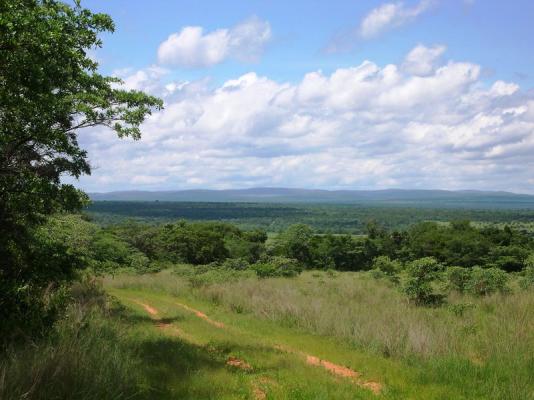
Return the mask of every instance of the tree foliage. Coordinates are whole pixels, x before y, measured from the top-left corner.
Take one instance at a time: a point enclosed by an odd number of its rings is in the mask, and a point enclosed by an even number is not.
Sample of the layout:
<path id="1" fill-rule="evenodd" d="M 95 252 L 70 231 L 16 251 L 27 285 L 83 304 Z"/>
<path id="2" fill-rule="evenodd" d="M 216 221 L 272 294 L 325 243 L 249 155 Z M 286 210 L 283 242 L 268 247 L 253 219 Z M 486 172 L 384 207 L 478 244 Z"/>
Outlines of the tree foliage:
<path id="1" fill-rule="evenodd" d="M 408 264 L 407 271 L 408 279 L 405 285 L 404 290 L 410 300 L 418 305 L 435 305 L 440 303 L 444 297 L 437 293 L 436 293 L 432 283 L 437 279 L 444 268 L 437 260 L 431 257 L 426 257 L 414 261 Z"/>
<path id="2" fill-rule="evenodd" d="M 114 25 L 109 15 L 93 13 L 81 7 L 77 1 L 73 7 L 57 0 L 11 0 L 0 2 L 0 279 L 0 319 L 16 316 L 15 310 L 22 307 L 28 296 L 35 297 L 68 275 L 66 262 L 54 275 L 53 258 L 59 251 L 54 249 L 55 244 L 35 240 L 35 226 L 44 220 L 45 216 L 60 210 L 76 210 L 86 203 L 87 198 L 71 185 L 61 183 L 62 178 L 69 175 L 77 178 L 91 170 L 86 151 L 79 146 L 78 137 L 80 129 L 99 126 L 108 127 L 122 137 L 128 136 L 138 140 L 140 136 L 140 125 L 151 111 L 162 107 L 161 100 L 137 91 L 122 90 L 120 79 L 100 75 L 97 64 L 87 53 L 102 45 L 99 34 L 113 31 Z M 35 257 L 41 253 L 43 259 L 36 262 Z M 35 246 L 45 246 L 38 251 Z"/>

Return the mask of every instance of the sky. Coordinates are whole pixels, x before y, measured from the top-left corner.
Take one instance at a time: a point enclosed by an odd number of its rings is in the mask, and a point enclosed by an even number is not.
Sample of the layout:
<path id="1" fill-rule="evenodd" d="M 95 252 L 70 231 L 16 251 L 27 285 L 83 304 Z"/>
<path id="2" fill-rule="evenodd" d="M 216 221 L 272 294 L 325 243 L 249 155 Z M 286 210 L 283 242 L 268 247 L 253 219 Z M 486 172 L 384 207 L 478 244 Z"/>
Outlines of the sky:
<path id="1" fill-rule="evenodd" d="M 534 29 L 534 2 L 527 0 L 407 0 L 403 1 L 321 0 L 174 1 L 86 0 L 81 3 L 91 10 L 111 14 L 117 31 L 102 36 L 104 47 L 90 51 L 91 57 L 99 62 L 101 73 L 122 78 L 124 89 L 142 90 L 163 98 L 165 109 L 150 116 L 142 126 L 142 140 L 118 139 L 111 131 L 101 128 L 79 131 L 80 145 L 86 149 L 94 172 L 75 183 L 86 191 L 213 189 L 261 187 L 283 187 L 337 189 L 443 189 L 502 190 L 534 194 Z"/>

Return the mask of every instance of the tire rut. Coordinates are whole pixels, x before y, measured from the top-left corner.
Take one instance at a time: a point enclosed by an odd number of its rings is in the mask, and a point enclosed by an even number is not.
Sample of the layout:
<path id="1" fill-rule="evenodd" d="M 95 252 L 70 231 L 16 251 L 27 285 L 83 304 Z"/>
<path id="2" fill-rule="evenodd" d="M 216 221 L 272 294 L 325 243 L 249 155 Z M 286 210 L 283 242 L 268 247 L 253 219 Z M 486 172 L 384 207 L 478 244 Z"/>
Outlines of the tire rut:
<path id="1" fill-rule="evenodd" d="M 361 379 L 362 374 L 345 366 L 339 365 L 304 352 L 282 345 L 274 345 L 273 348 L 284 352 L 299 355 L 304 358 L 306 363 L 309 365 L 323 368 L 334 375 L 348 379 L 358 386 L 371 391 L 376 395 L 380 395 L 384 387 L 378 382 Z M 156 326 L 161 329 L 170 330 L 175 330 L 177 335 L 182 337 L 187 340 L 185 336 L 191 336 L 174 327 L 169 323 L 165 323 L 161 321 L 158 310 L 151 306 L 136 299 L 127 299 L 143 307 L 148 314 L 156 321 Z M 172 302 L 197 316 L 213 326 L 222 329 L 228 329 L 224 323 L 211 319 L 204 313 L 185 304 L 177 302 Z M 231 356 L 227 361 L 226 364 L 240 369 L 250 371 L 253 369 L 251 365 L 244 361 Z M 253 392 L 257 400 L 266 399 L 266 393 L 257 385 L 253 385 Z"/>

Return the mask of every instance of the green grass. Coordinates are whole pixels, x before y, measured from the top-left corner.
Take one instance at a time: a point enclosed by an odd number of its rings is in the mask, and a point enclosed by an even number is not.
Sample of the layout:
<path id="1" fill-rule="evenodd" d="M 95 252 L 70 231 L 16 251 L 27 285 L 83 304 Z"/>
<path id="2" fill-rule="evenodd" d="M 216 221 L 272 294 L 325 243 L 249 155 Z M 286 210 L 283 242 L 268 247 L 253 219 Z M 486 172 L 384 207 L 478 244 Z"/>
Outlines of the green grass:
<path id="1" fill-rule="evenodd" d="M 207 284 L 193 287 L 189 283 L 189 277 L 166 272 L 148 276 L 120 276 L 106 282 L 109 292 L 142 315 L 142 308 L 128 299 L 140 299 L 157 308 L 188 336 L 184 341 L 195 341 L 200 353 L 210 354 L 209 348 L 217 349 L 212 355 L 224 367 L 225 356 L 234 355 L 244 359 L 255 367 L 254 372 L 228 379 L 229 398 L 237 398 L 244 387 L 252 388 L 255 380 L 271 382 L 267 391 L 272 398 L 363 398 L 375 395 L 321 369 L 306 365 L 302 356 L 276 351 L 276 345 L 286 346 L 351 368 L 362 373 L 365 379 L 379 382 L 385 386 L 381 398 L 399 399 L 533 399 L 534 353 L 533 321 L 534 297 L 532 292 L 518 292 L 505 296 L 497 295 L 481 299 L 453 296 L 449 300 L 452 304 L 473 303 L 461 316 L 446 307 L 434 309 L 414 307 L 406 303 L 402 295 L 385 281 L 377 281 L 362 273 L 339 273 L 309 272 L 296 279 L 231 279 L 209 280 Z M 185 303 L 226 324 L 228 329 L 217 329 L 178 306 L 177 302 Z M 201 382 L 209 382 L 213 373 L 215 393 L 220 372 L 216 368 L 194 373 L 196 381 L 188 381 L 187 390 L 192 390 Z"/>
<path id="2" fill-rule="evenodd" d="M 43 338 L 13 345 L 0 354 L 0 400 L 29 399 L 74 399 L 89 400 L 149 398 L 148 393 L 149 382 L 142 370 L 143 361 L 129 335 L 129 325 L 117 314 L 120 310 L 117 305 L 108 303 L 103 295 L 92 293 L 82 302 L 74 301 L 68 308 L 65 315 L 56 325 L 51 333 Z"/>
<path id="3" fill-rule="evenodd" d="M 254 398 L 253 391 L 256 386 L 260 386 L 272 399 L 368 399 L 376 397 L 369 391 L 360 388 L 349 381 L 333 377 L 325 370 L 307 365 L 303 356 L 280 350 L 275 345 L 297 346 L 302 351 L 317 347 L 316 338 L 286 331 L 273 325 L 240 316 L 236 318 L 231 314 L 217 312 L 206 304 L 187 299 L 187 305 L 209 312 L 209 316 L 228 325 L 226 329 L 217 328 L 177 305 L 178 298 L 155 292 L 126 289 L 111 289 L 111 293 L 142 316 L 147 315 L 142 306 L 132 300 L 140 301 L 158 309 L 162 317 L 180 329 L 180 335 L 172 339 L 172 331 L 158 330 L 151 325 L 152 321 L 148 320 L 148 325 L 139 327 L 147 339 L 156 335 L 172 341 L 181 349 L 185 346 L 195 348 L 198 355 L 208 361 L 202 365 L 184 358 L 181 350 L 177 350 L 174 357 L 165 350 L 158 356 L 154 355 L 154 366 L 165 371 L 164 375 L 173 375 L 178 371 L 189 370 L 186 379 L 182 376 L 171 376 L 164 385 L 172 394 L 186 398 L 210 398 L 217 399 Z M 228 357 L 236 357 L 249 363 L 254 368 L 250 371 L 244 371 L 225 365 Z M 162 356 L 166 361 L 161 364 Z M 328 346 L 327 342 L 321 344 Z"/>
<path id="4" fill-rule="evenodd" d="M 155 274 L 137 275 L 122 274 L 104 279 L 104 288 L 115 300 L 106 299 L 101 292 L 80 295 L 49 337 L 12 350 L 0 358 L 0 399 L 216 399 L 457 399 L 534 399 L 534 329 L 533 325 L 534 293 L 515 289 L 512 294 L 478 298 L 450 295 L 449 304 L 472 304 L 459 313 L 460 307 L 422 308 L 409 305 L 389 281 L 372 279 L 368 274 L 309 271 L 294 279 L 275 278 L 259 280 L 249 274 L 211 270 L 199 274 L 189 265 Z M 349 379 L 334 375 L 325 369 L 306 363 L 307 354 L 360 372 L 359 382 L 379 382 L 383 389 L 378 396 Z M 216 327 L 190 310 L 200 310 L 212 320 L 222 322 L 225 328 Z M 226 365 L 232 357 L 251 365 L 251 370 Z M 155 308 L 159 314 L 155 316 L 147 312 L 145 305 Z"/>

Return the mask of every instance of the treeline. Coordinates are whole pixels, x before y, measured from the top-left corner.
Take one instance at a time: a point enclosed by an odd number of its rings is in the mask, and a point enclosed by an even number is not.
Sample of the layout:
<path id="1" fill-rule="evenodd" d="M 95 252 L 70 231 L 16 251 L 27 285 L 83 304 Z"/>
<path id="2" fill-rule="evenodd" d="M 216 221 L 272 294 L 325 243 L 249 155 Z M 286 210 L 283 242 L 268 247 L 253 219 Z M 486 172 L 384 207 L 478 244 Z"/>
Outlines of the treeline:
<path id="1" fill-rule="evenodd" d="M 358 271 L 372 269 L 377 257 L 383 257 L 404 264 L 429 256 L 445 266 L 495 268 L 508 272 L 518 272 L 524 269 L 530 256 L 534 253 L 534 239 L 528 235 L 509 227 L 475 227 L 467 221 L 454 221 L 450 223 L 423 222 L 401 231 L 390 231 L 375 223 L 368 223 L 366 236 L 357 236 L 346 234 L 318 234 L 309 225 L 295 224 L 270 239 L 262 229 L 244 230 L 232 224 L 220 222 L 195 222 L 179 221 L 174 223 L 151 225 L 131 221 L 103 228 L 78 216 L 65 215 L 51 219 L 46 228 L 47 234 L 53 236 L 62 243 L 72 243 L 69 253 L 96 271 L 112 271 L 119 268 L 131 268 L 141 272 L 162 269 L 166 263 L 184 263 L 196 265 L 223 265 L 237 269 L 244 269 L 259 264 L 286 262 L 301 269 L 333 269 L 343 271 Z"/>

